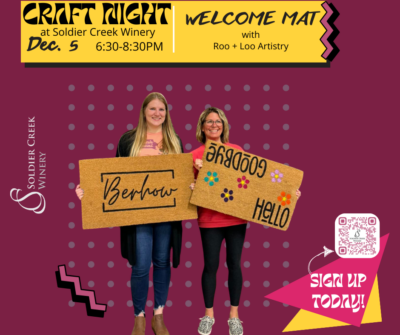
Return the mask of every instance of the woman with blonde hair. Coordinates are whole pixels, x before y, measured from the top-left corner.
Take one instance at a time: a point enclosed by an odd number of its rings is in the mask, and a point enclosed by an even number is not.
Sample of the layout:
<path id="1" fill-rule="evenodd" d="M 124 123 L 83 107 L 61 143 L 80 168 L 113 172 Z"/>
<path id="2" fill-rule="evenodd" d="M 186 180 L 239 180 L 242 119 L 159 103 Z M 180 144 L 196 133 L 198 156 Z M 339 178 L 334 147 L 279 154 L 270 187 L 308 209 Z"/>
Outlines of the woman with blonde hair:
<path id="1" fill-rule="evenodd" d="M 127 259 L 132 267 L 131 284 L 132 297 L 135 316 L 135 324 L 131 335 L 145 335 L 146 322 L 145 317 L 145 307 L 148 293 L 151 262 L 153 262 L 154 303 L 154 315 L 151 323 L 153 331 L 156 335 L 170 335 L 163 321 L 163 310 L 167 299 L 171 275 L 170 262 L 170 250 L 173 249 L 173 267 L 175 268 L 179 265 L 182 239 L 182 225 L 179 221 L 150 224 L 146 224 L 121 227 L 121 252 L 123 257 Z M 180 139 L 173 129 L 166 99 L 162 94 L 154 92 L 148 95 L 143 102 L 140 112 L 138 126 L 134 129 L 123 134 L 118 143 L 116 157 L 129 157 L 183 153 L 183 147 Z M 81 199 L 84 193 L 79 184 L 76 189 L 77 196 Z"/>
<path id="2" fill-rule="evenodd" d="M 204 335 L 209 335 L 215 322 L 213 306 L 216 287 L 216 276 L 219 265 L 219 258 L 222 241 L 225 239 L 227 256 L 226 261 L 229 272 L 228 283 L 231 307 L 228 321 L 229 331 L 229 335 L 243 335 L 243 330 L 242 323 L 239 318 L 238 311 L 242 285 L 241 257 L 246 231 L 247 222 L 245 220 L 204 208 L 198 207 L 198 221 L 200 229 L 204 259 L 204 268 L 202 276 L 202 287 L 206 310 L 205 315 L 201 320 L 198 330 L 199 334 Z M 239 150 L 243 150 L 240 146 L 229 143 L 229 126 L 228 121 L 223 111 L 214 107 L 209 107 L 201 114 L 197 125 L 196 138 L 202 145 L 192 152 L 194 165 L 195 177 L 197 179 L 198 172 L 202 167 L 202 159 L 205 148 L 205 144 L 206 140 L 212 140 L 234 148 Z M 194 183 L 189 186 L 193 190 L 195 186 Z M 297 191 L 295 195 L 300 196 L 300 191 Z"/>

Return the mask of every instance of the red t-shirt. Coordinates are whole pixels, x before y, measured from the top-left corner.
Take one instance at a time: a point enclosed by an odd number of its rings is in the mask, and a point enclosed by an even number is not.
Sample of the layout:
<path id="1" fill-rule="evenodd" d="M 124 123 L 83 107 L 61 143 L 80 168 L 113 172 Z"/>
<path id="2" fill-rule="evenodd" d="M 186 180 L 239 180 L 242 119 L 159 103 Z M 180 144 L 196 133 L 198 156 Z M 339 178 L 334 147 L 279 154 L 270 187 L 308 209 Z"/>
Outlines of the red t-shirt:
<path id="1" fill-rule="evenodd" d="M 210 228 L 225 227 L 237 225 L 246 223 L 247 221 L 225 214 L 210 209 L 198 207 L 198 222 L 200 228 Z M 202 160 L 205 149 L 205 145 L 203 145 L 191 152 L 193 157 L 193 164 L 197 158 Z M 228 143 L 223 143 L 226 145 L 239 150 L 244 150 L 239 146 L 234 144 Z M 197 179 L 198 171 L 194 166 L 195 179 Z"/>

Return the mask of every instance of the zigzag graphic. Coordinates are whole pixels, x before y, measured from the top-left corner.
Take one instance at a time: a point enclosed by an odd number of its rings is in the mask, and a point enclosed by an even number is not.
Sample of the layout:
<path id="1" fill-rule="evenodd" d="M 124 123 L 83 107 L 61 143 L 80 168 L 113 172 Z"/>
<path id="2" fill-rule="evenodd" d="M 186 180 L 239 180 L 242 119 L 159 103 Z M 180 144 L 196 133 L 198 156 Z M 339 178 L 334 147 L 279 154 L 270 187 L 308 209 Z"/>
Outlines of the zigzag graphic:
<path id="1" fill-rule="evenodd" d="M 59 265 L 58 268 L 59 270 L 54 273 L 56 273 L 57 285 L 60 288 L 66 288 L 71 290 L 72 301 L 77 302 L 81 302 L 86 304 L 86 310 L 88 316 L 100 317 L 104 317 L 104 314 L 107 309 L 107 304 L 97 304 L 96 301 L 95 294 L 93 290 L 84 290 L 81 288 L 80 277 L 76 276 L 67 275 L 65 265 Z"/>
<path id="2" fill-rule="evenodd" d="M 339 35 L 339 31 L 334 24 L 334 22 L 340 14 L 336 9 L 332 3 L 330 4 L 325 2 L 321 5 L 326 11 L 325 15 L 321 21 L 326 30 L 325 34 L 322 36 L 321 41 L 326 47 L 326 49 L 322 55 L 322 57 L 330 61 L 332 61 L 340 51 L 334 42 L 335 38 Z"/>

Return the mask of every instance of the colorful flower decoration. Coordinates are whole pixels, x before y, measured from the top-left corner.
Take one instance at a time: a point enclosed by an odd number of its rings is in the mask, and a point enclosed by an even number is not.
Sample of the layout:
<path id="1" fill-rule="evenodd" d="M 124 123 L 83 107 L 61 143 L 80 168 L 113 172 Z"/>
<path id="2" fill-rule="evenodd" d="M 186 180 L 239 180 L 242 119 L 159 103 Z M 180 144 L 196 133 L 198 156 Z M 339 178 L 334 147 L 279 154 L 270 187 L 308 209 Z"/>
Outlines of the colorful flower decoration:
<path id="1" fill-rule="evenodd" d="M 221 193 L 221 199 L 222 197 L 224 201 L 227 202 L 230 200 L 232 201 L 234 199 L 232 195 L 233 193 L 233 191 L 231 190 L 227 191 L 229 190 L 225 188 L 224 191 L 224 193 Z"/>
<path id="2" fill-rule="evenodd" d="M 238 183 L 238 188 L 242 188 L 247 189 L 247 183 L 248 185 L 250 181 L 244 176 L 242 178 L 238 178 L 237 181 L 239 184 Z"/>
<path id="3" fill-rule="evenodd" d="M 278 171 L 280 170 L 276 170 L 273 172 L 271 172 L 271 177 L 272 177 L 271 181 L 273 182 L 277 182 L 279 183 L 283 180 L 280 178 L 283 178 L 283 174 Z"/>
<path id="4" fill-rule="evenodd" d="M 288 206 L 291 203 L 290 198 L 291 200 L 291 195 L 289 194 L 284 193 L 286 192 L 281 192 L 281 196 L 277 196 L 279 197 L 277 198 L 280 203 L 281 201 L 281 205 L 284 206 L 287 204 Z"/>
<path id="5" fill-rule="evenodd" d="M 209 170 L 207 173 L 207 178 L 206 176 L 204 180 L 210 185 L 208 186 L 213 186 L 214 184 L 215 183 L 219 181 L 219 177 L 218 179 L 217 176 L 218 174 L 215 172 L 211 173 Z"/>

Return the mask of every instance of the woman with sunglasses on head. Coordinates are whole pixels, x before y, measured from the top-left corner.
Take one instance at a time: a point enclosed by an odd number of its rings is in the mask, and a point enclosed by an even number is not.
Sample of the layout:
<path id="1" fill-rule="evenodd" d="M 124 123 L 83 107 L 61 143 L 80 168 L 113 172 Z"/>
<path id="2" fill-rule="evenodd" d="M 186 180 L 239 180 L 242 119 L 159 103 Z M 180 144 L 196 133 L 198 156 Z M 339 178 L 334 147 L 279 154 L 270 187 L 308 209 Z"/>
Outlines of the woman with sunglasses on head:
<path id="1" fill-rule="evenodd" d="M 198 207 L 198 220 L 203 248 L 204 262 L 204 268 L 202 276 L 202 287 L 206 310 L 205 315 L 201 320 L 198 330 L 199 334 L 204 335 L 209 335 L 215 322 L 213 308 L 214 298 L 216 287 L 216 276 L 219 265 L 219 257 L 222 242 L 225 238 L 227 258 L 226 261 L 229 273 L 228 280 L 228 285 L 231 305 L 228 323 L 230 335 L 243 335 L 243 330 L 242 323 L 239 318 L 238 313 L 238 309 L 242 286 L 241 256 L 246 232 L 247 221 L 225 214 L 214 211 L 209 209 Z M 199 171 L 202 167 L 202 159 L 205 148 L 205 144 L 206 140 L 212 140 L 234 148 L 239 150 L 243 150 L 240 146 L 229 143 L 229 126 L 228 121 L 223 111 L 217 108 L 209 107 L 201 114 L 197 125 L 196 138 L 202 145 L 192 152 L 196 179 Z M 300 191 L 296 190 L 296 196 L 300 197 Z M 195 186 L 194 182 L 190 187 L 193 190 Z"/>
<path id="2" fill-rule="evenodd" d="M 147 299 L 149 283 L 149 272 L 153 261 L 154 303 L 153 317 L 151 323 L 153 331 L 156 335 L 170 335 L 163 321 L 163 310 L 167 299 L 171 275 L 170 260 L 170 250 L 173 249 L 173 267 L 175 268 L 179 265 L 182 239 L 182 223 L 178 222 L 169 222 L 128 226 L 121 227 L 121 252 L 123 257 L 127 259 L 132 267 L 131 284 L 132 297 L 135 316 L 135 322 L 132 335 L 145 335 L 146 322 L 145 317 L 145 307 Z M 184 153 L 181 141 L 174 131 L 171 120 L 166 99 L 162 94 L 154 92 L 148 95 L 143 102 L 140 112 L 138 126 L 134 129 L 123 134 L 119 141 L 116 157 L 126 157 L 147 156 Z M 77 196 L 82 199 L 84 193 L 79 184 L 76 189 Z"/>

